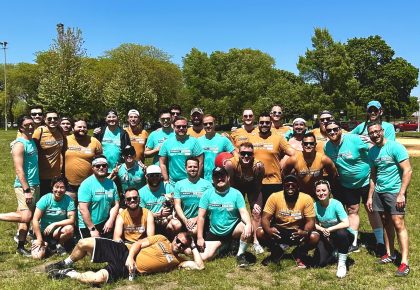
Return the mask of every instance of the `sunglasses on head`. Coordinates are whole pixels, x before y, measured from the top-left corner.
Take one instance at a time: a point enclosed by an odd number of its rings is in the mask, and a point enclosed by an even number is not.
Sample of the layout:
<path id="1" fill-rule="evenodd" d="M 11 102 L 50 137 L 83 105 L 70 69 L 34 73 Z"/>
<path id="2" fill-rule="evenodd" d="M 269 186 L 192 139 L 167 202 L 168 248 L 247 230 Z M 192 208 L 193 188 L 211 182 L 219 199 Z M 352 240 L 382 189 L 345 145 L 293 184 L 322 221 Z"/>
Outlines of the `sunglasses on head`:
<path id="1" fill-rule="evenodd" d="M 251 157 L 255 154 L 253 152 L 243 151 L 239 153 L 241 154 L 240 155 L 243 157 Z"/>
<path id="2" fill-rule="evenodd" d="M 131 197 L 126 197 L 126 201 L 130 202 L 133 201 L 137 201 L 138 200 L 138 196 L 135 196 Z"/>
<path id="3" fill-rule="evenodd" d="M 31 113 L 31 116 L 43 116 L 43 113 L 41 112 L 35 112 Z"/>
<path id="4" fill-rule="evenodd" d="M 47 121 L 55 121 L 59 119 L 58 117 L 47 117 L 47 119 L 46 117 Z"/>
<path id="5" fill-rule="evenodd" d="M 98 164 L 94 165 L 94 167 L 99 169 L 99 168 L 103 167 L 101 168 L 106 168 L 109 166 L 106 164 Z"/>
<path id="6" fill-rule="evenodd" d="M 340 127 L 333 127 L 335 128 L 326 129 L 326 132 L 329 133 L 333 133 L 333 132 L 337 133 L 340 129 Z"/>

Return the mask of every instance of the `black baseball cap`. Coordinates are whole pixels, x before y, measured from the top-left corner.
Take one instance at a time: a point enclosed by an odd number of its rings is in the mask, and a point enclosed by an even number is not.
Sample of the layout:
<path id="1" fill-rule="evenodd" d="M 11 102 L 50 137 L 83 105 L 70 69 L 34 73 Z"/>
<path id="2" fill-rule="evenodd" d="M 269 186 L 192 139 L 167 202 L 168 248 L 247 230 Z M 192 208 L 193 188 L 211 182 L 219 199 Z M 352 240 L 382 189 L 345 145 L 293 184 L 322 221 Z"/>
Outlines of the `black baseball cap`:
<path id="1" fill-rule="evenodd" d="M 285 176 L 283 180 L 283 183 L 289 182 L 293 182 L 298 183 L 298 180 L 296 176 L 292 174 Z"/>
<path id="2" fill-rule="evenodd" d="M 129 145 L 128 145 L 123 149 L 122 154 L 124 156 L 129 156 L 127 155 L 135 156 L 136 154 L 135 148 L 133 146 Z"/>
<path id="3" fill-rule="evenodd" d="M 228 174 L 228 173 L 225 168 L 221 167 L 215 167 L 212 172 L 212 175 L 213 177 L 218 176 L 227 176 Z"/>

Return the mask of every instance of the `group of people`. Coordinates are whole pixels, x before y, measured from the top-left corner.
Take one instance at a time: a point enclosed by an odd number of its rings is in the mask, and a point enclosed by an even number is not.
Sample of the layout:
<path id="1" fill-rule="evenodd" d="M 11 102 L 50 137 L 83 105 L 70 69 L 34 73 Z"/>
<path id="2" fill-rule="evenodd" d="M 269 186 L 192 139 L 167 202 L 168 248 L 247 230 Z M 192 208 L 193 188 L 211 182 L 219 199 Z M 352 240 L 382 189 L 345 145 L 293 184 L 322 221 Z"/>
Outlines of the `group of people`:
<path id="1" fill-rule="evenodd" d="M 18 136 L 11 146 L 16 176 L 14 186 L 18 204 L 17 211 L 0 214 L 0 220 L 19 223 L 16 237 L 18 254 L 40 259 L 49 254 L 72 252 L 65 260 L 45 266 L 51 278 L 68 277 L 89 283 L 99 284 L 142 273 L 167 271 L 177 267 L 200 270 L 204 268 L 204 262 L 235 251 L 238 266 L 245 267 L 252 263 L 247 252 L 250 244 L 257 255 L 271 251 L 261 264 L 278 263 L 287 248 L 294 247 L 292 253 L 298 268 L 305 268 L 310 265 L 322 267 L 337 260 L 337 277 L 342 278 L 347 274 L 346 260 L 349 253 L 359 251 L 359 205 L 363 201 L 376 241 L 376 250 L 380 263 L 396 262 L 394 240 L 396 231 L 401 250 L 401 262 L 396 272 L 398 276 L 408 275 L 408 236 L 404 221 L 407 191 L 412 171 L 407 150 L 395 140 L 393 125 L 381 120 L 383 110 L 380 102 L 372 101 L 367 105 L 367 120 L 350 132 L 345 132 L 330 111 L 322 111 L 319 115 L 319 127 L 310 131 L 304 118 L 296 118 L 291 127 L 283 125 L 283 107 L 274 104 L 269 113 L 260 114 L 255 127 L 253 109 L 244 109 L 242 117 L 243 125 L 229 134 L 216 132 L 216 118 L 197 107 L 190 111 L 191 128 L 177 104 L 159 114 L 160 128 L 149 134 L 143 127 L 140 113 L 134 108 L 127 113 L 128 127 L 122 129 L 117 111 L 110 110 L 105 117 L 105 126 L 94 129 L 94 136 L 88 136 L 87 120 L 62 117 L 55 110 L 44 111 L 41 106 L 32 107 L 29 115 L 18 118 Z M 73 269 L 73 263 L 90 254 L 93 262 L 108 262 L 107 266 L 99 271 L 80 273 Z M 28 232 L 33 236 L 31 251 L 25 249 Z M 147 167 L 145 158 L 154 158 Z M 314 250 L 313 258 L 308 257 L 308 251 Z"/>

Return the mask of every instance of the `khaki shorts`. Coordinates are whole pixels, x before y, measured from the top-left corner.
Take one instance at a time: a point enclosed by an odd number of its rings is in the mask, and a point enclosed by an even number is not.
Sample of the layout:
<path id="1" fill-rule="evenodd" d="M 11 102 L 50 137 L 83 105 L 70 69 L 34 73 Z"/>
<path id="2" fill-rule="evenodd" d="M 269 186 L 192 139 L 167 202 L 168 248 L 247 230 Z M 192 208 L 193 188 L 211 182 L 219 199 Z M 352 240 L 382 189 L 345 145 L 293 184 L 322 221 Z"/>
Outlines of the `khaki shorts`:
<path id="1" fill-rule="evenodd" d="M 23 190 L 23 188 L 19 187 L 14 188 L 15 190 L 16 196 L 18 203 L 18 211 L 25 210 L 29 210 L 33 211 L 35 208 L 35 206 L 38 201 L 40 197 L 40 189 L 39 185 L 30 188 L 33 195 L 32 203 L 28 205 L 26 202 L 26 199 Z"/>

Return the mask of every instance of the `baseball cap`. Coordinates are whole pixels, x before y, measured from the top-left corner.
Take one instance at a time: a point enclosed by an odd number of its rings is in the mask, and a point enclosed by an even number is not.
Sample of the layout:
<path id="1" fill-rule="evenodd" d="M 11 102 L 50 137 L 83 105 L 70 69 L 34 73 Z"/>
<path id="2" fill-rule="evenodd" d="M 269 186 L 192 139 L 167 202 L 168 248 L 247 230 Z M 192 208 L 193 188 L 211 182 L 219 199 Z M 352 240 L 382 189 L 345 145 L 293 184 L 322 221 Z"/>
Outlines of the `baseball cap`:
<path id="1" fill-rule="evenodd" d="M 160 174 L 162 173 L 160 167 L 156 165 L 151 165 L 147 167 L 146 171 L 146 175 L 151 174 L 157 173 Z"/>
<path id="2" fill-rule="evenodd" d="M 367 109 L 368 109 L 373 106 L 374 107 L 378 108 L 376 109 L 381 109 L 381 105 L 379 101 L 373 100 L 371 101 L 367 104 L 366 110 Z"/>
<path id="3" fill-rule="evenodd" d="M 221 167 L 215 167 L 212 172 L 212 175 L 213 177 L 222 175 L 223 176 L 227 176 L 228 174 L 225 168 Z"/>
<path id="4" fill-rule="evenodd" d="M 202 109 L 197 107 L 196 107 L 192 109 L 190 115 L 192 115 L 197 112 L 202 115 L 204 114 Z"/>
<path id="5" fill-rule="evenodd" d="M 116 110 L 111 109 L 111 110 L 108 111 L 106 115 L 107 116 L 111 114 L 113 114 L 117 116 L 118 118 L 118 115 L 116 111 Z"/>
<path id="6" fill-rule="evenodd" d="M 291 174 L 286 176 L 285 176 L 283 180 L 283 183 L 289 182 L 293 182 L 297 183 L 298 181 L 297 177 L 295 175 Z"/>
<path id="7" fill-rule="evenodd" d="M 129 156 L 127 155 L 135 156 L 136 154 L 135 148 L 133 146 L 129 145 L 128 145 L 123 149 L 122 154 L 124 156 Z"/>
<path id="8" fill-rule="evenodd" d="M 141 115 L 139 114 L 138 110 L 132 109 L 130 110 L 129 111 L 127 115 L 129 116 L 133 114 L 139 116 Z"/>
<path id="9" fill-rule="evenodd" d="M 306 124 L 306 121 L 302 118 L 297 118 L 293 120 L 292 124 L 296 124 L 294 123 L 298 122 Z"/>

